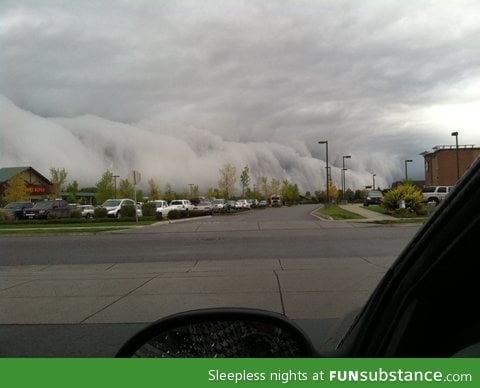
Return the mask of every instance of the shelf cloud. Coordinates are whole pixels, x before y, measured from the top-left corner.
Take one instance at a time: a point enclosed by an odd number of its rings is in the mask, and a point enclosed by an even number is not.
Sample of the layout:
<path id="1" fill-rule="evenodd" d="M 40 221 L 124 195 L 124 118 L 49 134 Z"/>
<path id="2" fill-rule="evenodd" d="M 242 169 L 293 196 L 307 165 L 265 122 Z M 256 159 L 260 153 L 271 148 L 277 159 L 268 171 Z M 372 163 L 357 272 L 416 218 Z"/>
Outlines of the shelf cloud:
<path id="1" fill-rule="evenodd" d="M 333 181 L 339 184 L 343 155 L 352 155 L 347 161 L 347 187 L 360 188 L 371 183 L 372 172 L 376 174 L 376 182 L 384 188 L 403 177 L 403 159 L 414 159 L 410 167 L 413 179 L 423 179 L 423 160 L 419 153 L 439 144 L 452 144 L 451 131 L 458 131 L 461 144 L 480 144 L 480 45 L 480 4 L 476 1 L 418 1 L 414 3 L 389 1 L 292 1 L 268 0 L 222 1 L 218 0 L 162 2 L 142 1 L 84 1 L 3 1 L 0 5 L 0 165 L 32 165 L 45 174 L 51 166 L 66 168 L 70 178 L 92 186 L 107 168 L 124 177 L 134 168 L 147 180 L 153 177 L 161 186 L 167 182 L 181 189 L 193 182 L 203 190 L 217 184 L 219 167 L 231 162 L 239 171 L 248 164 L 252 177 L 263 176 L 297 182 L 303 191 L 316 191 L 325 185 L 325 147 L 317 142 L 328 139 Z"/>

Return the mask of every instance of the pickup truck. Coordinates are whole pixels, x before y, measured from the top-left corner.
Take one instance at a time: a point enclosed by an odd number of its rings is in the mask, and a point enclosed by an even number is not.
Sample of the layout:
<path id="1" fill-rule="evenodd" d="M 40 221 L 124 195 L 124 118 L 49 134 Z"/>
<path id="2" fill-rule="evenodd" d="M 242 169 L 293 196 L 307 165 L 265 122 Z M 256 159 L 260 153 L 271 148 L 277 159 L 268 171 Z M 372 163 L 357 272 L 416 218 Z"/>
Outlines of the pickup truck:
<path id="1" fill-rule="evenodd" d="M 168 202 L 164 200 L 154 200 L 150 202 L 154 204 L 155 204 L 155 212 L 162 215 L 162 217 L 167 217 L 170 210 L 172 210 L 172 208 L 170 208 Z"/>
<path id="2" fill-rule="evenodd" d="M 70 217 L 71 211 L 72 209 L 68 202 L 64 200 L 45 200 L 43 201 L 37 202 L 30 208 L 24 210 L 24 218 L 31 219 L 45 219 L 49 217 L 62 218 L 66 218 Z"/>
<path id="3" fill-rule="evenodd" d="M 422 189 L 422 194 L 424 202 L 434 202 L 437 204 L 442 200 L 453 190 L 454 186 L 427 186 Z"/>

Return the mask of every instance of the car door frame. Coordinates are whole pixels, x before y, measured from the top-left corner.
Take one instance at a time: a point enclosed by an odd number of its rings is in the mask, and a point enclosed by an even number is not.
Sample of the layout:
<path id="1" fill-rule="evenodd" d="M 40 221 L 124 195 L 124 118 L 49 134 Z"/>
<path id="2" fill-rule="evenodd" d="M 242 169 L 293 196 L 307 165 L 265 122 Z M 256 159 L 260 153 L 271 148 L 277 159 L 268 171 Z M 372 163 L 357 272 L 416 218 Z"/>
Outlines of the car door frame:
<path id="1" fill-rule="evenodd" d="M 416 356 L 411 354 L 399 354 L 406 334 L 412 325 L 417 323 L 418 317 L 415 303 L 423 302 L 420 299 L 428 286 L 434 289 L 450 282 L 452 273 L 462 271 L 467 278 L 471 272 L 479 269 L 479 260 L 463 256 L 475 243 L 475 237 L 480 229 L 480 159 L 470 167 L 453 192 L 443 202 L 403 251 L 384 277 L 347 333 L 337 344 L 336 356 L 371 357 L 385 357 Z M 418 349 L 421 356 L 434 357 L 447 355 L 437 351 L 430 353 L 428 349 Z M 457 301 L 467 306 L 476 293 L 472 293 Z M 477 284 L 464 284 L 465 287 L 473 287 Z"/>

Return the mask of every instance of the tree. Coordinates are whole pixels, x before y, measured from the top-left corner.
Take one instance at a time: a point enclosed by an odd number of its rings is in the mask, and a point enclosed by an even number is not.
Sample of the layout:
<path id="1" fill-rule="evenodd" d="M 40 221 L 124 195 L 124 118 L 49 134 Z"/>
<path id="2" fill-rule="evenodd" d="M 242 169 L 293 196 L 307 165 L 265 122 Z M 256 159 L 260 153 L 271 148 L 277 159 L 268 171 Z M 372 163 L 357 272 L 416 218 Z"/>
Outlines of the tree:
<path id="1" fill-rule="evenodd" d="M 98 182 L 97 181 L 96 187 L 97 191 L 96 196 L 97 203 L 101 204 L 107 200 L 114 197 L 114 180 L 112 172 L 107 170 L 102 176 Z"/>
<path id="2" fill-rule="evenodd" d="M 223 194 L 224 198 L 229 199 L 234 194 L 236 181 L 236 169 L 233 165 L 229 164 L 225 164 L 220 170 L 219 168 L 219 173 L 220 177 L 218 182 L 218 186 L 220 190 Z"/>
<path id="3" fill-rule="evenodd" d="M 250 178 L 249 169 L 248 165 L 244 167 L 240 176 L 240 181 L 242 185 L 242 197 L 245 197 L 245 191 L 248 187 L 250 183 Z"/>
<path id="4" fill-rule="evenodd" d="M 161 197 L 161 192 L 159 187 L 153 179 L 151 179 L 148 181 L 149 189 L 149 199 L 152 200 L 159 200 Z"/>
<path id="5" fill-rule="evenodd" d="M 277 195 L 280 194 L 281 184 L 281 183 L 278 179 L 272 178 L 270 184 L 269 192 L 269 196 L 273 195 Z"/>
<path id="6" fill-rule="evenodd" d="M 172 201 L 172 200 L 176 199 L 176 193 L 173 191 L 170 183 L 166 183 L 164 191 L 164 199 L 168 202 Z"/>
<path id="7" fill-rule="evenodd" d="M 221 198 L 222 194 L 218 188 L 209 187 L 206 194 L 207 198 L 211 198 L 216 199 Z"/>
<path id="8" fill-rule="evenodd" d="M 135 189 L 132 183 L 127 179 L 122 179 L 119 184 L 119 194 L 121 198 L 128 198 L 133 199 L 135 195 Z"/>
<path id="9" fill-rule="evenodd" d="M 67 173 L 63 168 L 61 169 L 52 167 L 50 168 L 52 187 L 52 195 L 56 198 L 60 198 L 62 191 L 64 191 L 64 185 L 68 174 Z"/>
<path id="10" fill-rule="evenodd" d="M 289 181 L 285 179 L 282 183 L 282 189 L 281 191 L 284 202 L 285 200 L 288 204 L 292 204 L 299 200 L 300 196 L 299 189 L 297 184 L 290 183 Z"/>
<path id="11" fill-rule="evenodd" d="M 10 178 L 6 185 L 5 194 L 5 199 L 7 203 L 12 202 L 23 201 L 27 199 L 28 195 L 27 188 L 23 174 L 19 173 Z"/>
<path id="12" fill-rule="evenodd" d="M 193 185 L 191 188 L 191 196 L 192 198 L 196 198 L 200 196 L 200 189 L 198 185 Z"/>
<path id="13" fill-rule="evenodd" d="M 268 178 L 265 176 L 261 176 L 257 178 L 257 185 L 259 193 L 266 199 L 269 198 L 269 193 Z"/>
<path id="14" fill-rule="evenodd" d="M 67 186 L 66 190 L 68 193 L 68 202 L 73 203 L 75 203 L 77 200 L 77 194 L 79 190 L 79 185 L 77 181 L 75 180 Z"/>

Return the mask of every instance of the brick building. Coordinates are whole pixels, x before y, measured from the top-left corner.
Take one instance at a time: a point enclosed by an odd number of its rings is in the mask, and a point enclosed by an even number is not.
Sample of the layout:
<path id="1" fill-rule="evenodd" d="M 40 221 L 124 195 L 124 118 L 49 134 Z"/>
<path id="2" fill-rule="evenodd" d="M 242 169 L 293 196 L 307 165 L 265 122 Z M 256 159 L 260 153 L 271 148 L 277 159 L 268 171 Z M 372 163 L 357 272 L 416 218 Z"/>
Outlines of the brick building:
<path id="1" fill-rule="evenodd" d="M 456 145 L 441 145 L 434 147 L 432 152 L 426 151 L 420 154 L 424 157 L 425 167 L 425 186 L 454 186 L 457 181 L 457 152 Z M 480 157 L 480 148 L 473 145 L 458 145 L 458 157 L 459 175 L 461 177 L 473 162 Z"/>

